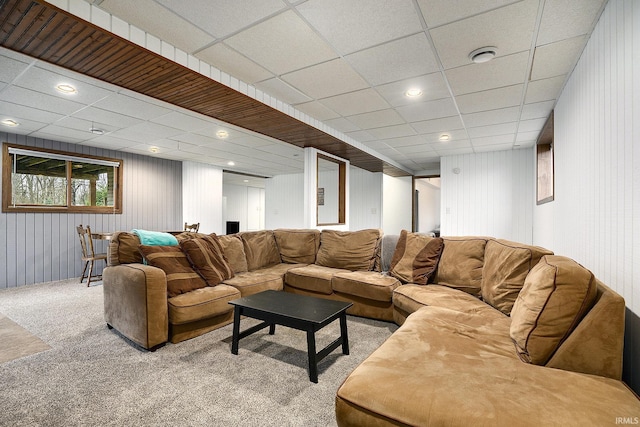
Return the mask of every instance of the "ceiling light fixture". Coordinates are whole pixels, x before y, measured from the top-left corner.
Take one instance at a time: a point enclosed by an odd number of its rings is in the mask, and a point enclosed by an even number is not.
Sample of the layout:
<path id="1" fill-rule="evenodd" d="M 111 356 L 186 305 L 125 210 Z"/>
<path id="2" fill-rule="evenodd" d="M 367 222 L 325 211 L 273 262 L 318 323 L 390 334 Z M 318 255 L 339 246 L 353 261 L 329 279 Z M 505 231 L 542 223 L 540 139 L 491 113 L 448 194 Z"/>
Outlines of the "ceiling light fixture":
<path id="1" fill-rule="evenodd" d="M 227 164 L 229 166 L 233 166 L 236 164 L 232 161 L 228 161 Z"/>
<path id="2" fill-rule="evenodd" d="M 64 94 L 73 94 L 77 93 L 77 89 L 73 86 L 69 84 L 60 84 L 55 87 L 57 91 L 58 91 Z"/>
<path id="3" fill-rule="evenodd" d="M 477 49 L 473 51 L 469 54 L 469 58 L 472 62 L 477 63 L 483 63 L 487 62 L 491 60 L 495 57 L 497 52 L 497 48 L 492 46 L 487 46 L 489 47 L 484 47 Z"/>
<path id="4" fill-rule="evenodd" d="M 151 146 L 150 148 L 149 146 L 149 151 L 152 153 L 157 153 L 159 152 L 159 148 L 155 146 Z"/>
<path id="5" fill-rule="evenodd" d="M 439 140 L 443 142 L 449 141 L 451 138 L 449 134 L 442 134 L 441 136 L 440 134 Z"/>
<path id="6" fill-rule="evenodd" d="M 224 139 L 228 137 L 229 135 L 227 131 L 223 130 L 220 130 L 216 132 L 216 136 L 221 139 Z"/>
<path id="7" fill-rule="evenodd" d="M 102 129 L 97 128 L 93 127 L 92 126 L 89 130 L 92 134 L 99 135 L 104 135 L 105 131 Z"/>
<path id="8" fill-rule="evenodd" d="M 11 127 L 15 127 L 19 125 L 19 123 L 11 119 L 5 119 L 1 121 L 0 122 L 1 124 L 5 126 Z"/>
<path id="9" fill-rule="evenodd" d="M 418 88 L 410 88 L 412 89 L 408 89 L 405 93 L 406 96 L 409 97 L 413 98 L 418 97 L 422 95 L 422 90 Z"/>

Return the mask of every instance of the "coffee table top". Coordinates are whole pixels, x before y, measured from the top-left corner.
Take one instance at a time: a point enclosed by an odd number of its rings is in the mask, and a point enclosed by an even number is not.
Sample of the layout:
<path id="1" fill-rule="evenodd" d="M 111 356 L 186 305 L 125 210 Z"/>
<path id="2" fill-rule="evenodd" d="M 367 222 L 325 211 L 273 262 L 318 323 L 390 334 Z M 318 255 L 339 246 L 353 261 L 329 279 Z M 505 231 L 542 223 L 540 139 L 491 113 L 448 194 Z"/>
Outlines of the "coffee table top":
<path id="1" fill-rule="evenodd" d="M 302 320 L 313 323 L 321 324 L 330 318 L 350 307 L 353 303 L 331 300 L 322 298 L 300 295 L 282 291 L 267 290 L 256 294 L 230 301 L 229 304 L 246 308 L 259 310 L 263 312 L 289 317 Z"/>

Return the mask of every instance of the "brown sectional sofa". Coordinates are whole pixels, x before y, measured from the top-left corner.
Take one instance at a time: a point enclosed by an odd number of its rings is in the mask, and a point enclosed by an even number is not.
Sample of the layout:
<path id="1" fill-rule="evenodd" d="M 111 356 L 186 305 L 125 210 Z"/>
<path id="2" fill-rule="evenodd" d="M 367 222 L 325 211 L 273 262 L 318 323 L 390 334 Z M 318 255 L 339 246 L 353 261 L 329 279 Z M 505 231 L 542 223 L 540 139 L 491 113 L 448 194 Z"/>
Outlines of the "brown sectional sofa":
<path id="1" fill-rule="evenodd" d="M 621 381 L 625 303 L 623 299 L 574 261 L 541 248 L 482 236 L 434 238 L 404 231 L 400 236 L 383 236 L 379 229 L 348 232 L 305 230 L 273 230 L 217 237 L 235 277 L 171 297 L 167 297 L 168 276 L 161 269 L 141 263 L 135 235 L 117 232 L 110 245 L 108 268 L 103 273 L 106 322 L 141 347 L 153 348 L 167 341 L 178 342 L 232 322 L 232 309 L 229 300 L 270 289 L 353 302 L 349 314 L 396 322 L 401 327 L 348 377 L 336 393 L 336 416 L 339 426 L 386 425 L 614 425 L 619 418 L 640 417 L 640 401 Z M 185 235 L 178 239 L 195 238 L 203 235 Z"/>

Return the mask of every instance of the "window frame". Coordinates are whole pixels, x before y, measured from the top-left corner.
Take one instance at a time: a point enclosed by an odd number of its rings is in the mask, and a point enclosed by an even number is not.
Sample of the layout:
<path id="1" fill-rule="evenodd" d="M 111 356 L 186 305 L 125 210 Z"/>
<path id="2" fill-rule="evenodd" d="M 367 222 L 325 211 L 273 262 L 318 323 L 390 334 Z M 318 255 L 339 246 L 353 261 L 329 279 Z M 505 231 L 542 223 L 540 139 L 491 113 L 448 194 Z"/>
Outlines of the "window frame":
<path id="1" fill-rule="evenodd" d="M 4 142 L 2 149 L 2 213 L 50 213 L 54 212 L 61 213 L 89 213 L 102 214 L 113 213 L 122 214 L 123 184 L 123 160 L 111 158 L 37 147 L 20 145 Z M 92 164 L 91 160 L 97 160 L 118 163 L 117 170 L 114 174 L 113 192 L 114 198 L 114 206 L 79 206 L 73 205 L 69 197 L 71 190 L 71 163 L 75 160 L 69 159 L 65 160 L 66 164 L 66 174 L 67 202 L 66 206 L 54 206 L 44 205 L 40 206 L 28 205 L 12 205 L 13 190 L 12 185 L 12 175 L 13 167 L 9 150 L 11 148 L 41 153 L 46 153 L 78 159 L 86 160 L 86 163 Z"/>

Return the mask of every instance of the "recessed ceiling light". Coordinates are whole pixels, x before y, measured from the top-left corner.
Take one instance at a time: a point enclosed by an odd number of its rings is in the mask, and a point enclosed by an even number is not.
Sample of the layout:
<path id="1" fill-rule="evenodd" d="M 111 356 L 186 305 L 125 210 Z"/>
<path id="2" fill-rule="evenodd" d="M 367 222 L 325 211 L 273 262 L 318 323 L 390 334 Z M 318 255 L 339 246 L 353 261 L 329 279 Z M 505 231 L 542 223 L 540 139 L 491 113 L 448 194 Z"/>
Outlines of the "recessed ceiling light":
<path id="1" fill-rule="evenodd" d="M 0 122 L 1 124 L 5 126 L 11 127 L 15 127 L 19 125 L 19 123 L 11 119 L 5 119 L 1 121 Z"/>
<path id="2" fill-rule="evenodd" d="M 104 135 L 105 131 L 102 129 L 97 128 L 93 127 L 92 126 L 89 130 L 92 134 L 99 135 Z"/>
<path id="3" fill-rule="evenodd" d="M 151 146 L 150 148 L 149 146 L 149 151 L 152 153 L 157 153 L 159 152 L 159 148 L 155 146 Z"/>
<path id="4" fill-rule="evenodd" d="M 418 88 L 411 88 L 406 91 L 405 94 L 408 97 L 418 97 L 422 95 L 422 90 Z"/>
<path id="5" fill-rule="evenodd" d="M 491 60 L 495 57 L 497 52 L 497 48 L 492 46 L 487 46 L 489 47 L 484 47 L 477 49 L 473 51 L 469 54 L 469 58 L 472 62 L 477 63 L 482 63 L 487 62 Z"/>
<path id="6" fill-rule="evenodd" d="M 228 161 L 227 164 L 229 166 L 233 166 L 236 164 L 232 161 Z"/>
<path id="7" fill-rule="evenodd" d="M 77 92 L 77 89 L 73 86 L 69 84 L 60 84 L 56 86 L 56 90 L 62 93 L 67 94 L 73 94 Z"/>
<path id="8" fill-rule="evenodd" d="M 449 134 L 442 134 L 441 136 L 440 134 L 439 140 L 443 142 L 449 141 L 451 138 Z"/>
<path id="9" fill-rule="evenodd" d="M 242 181 L 245 183 L 248 183 L 249 181 L 250 180 L 246 179 Z"/>
<path id="10" fill-rule="evenodd" d="M 227 131 L 223 130 L 220 130 L 216 132 L 216 136 L 221 139 L 224 139 L 228 137 L 229 135 Z"/>

